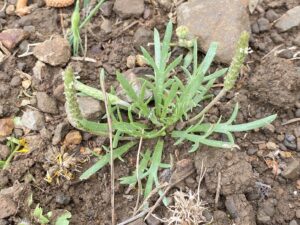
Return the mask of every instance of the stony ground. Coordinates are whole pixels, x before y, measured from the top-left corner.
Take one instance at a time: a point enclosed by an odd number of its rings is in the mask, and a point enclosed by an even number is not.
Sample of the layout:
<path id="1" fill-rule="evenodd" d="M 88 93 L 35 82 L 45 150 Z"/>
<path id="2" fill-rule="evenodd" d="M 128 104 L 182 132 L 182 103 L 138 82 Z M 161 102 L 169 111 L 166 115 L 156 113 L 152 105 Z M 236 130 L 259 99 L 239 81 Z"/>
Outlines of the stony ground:
<path id="1" fill-rule="evenodd" d="M 29 152 L 16 154 L 8 168 L 0 171 L 0 225 L 17 224 L 24 220 L 33 225 L 32 208 L 39 203 L 45 211 L 57 214 L 66 209 L 72 213 L 71 224 L 110 224 L 110 172 L 107 166 L 87 181 L 81 182 L 77 179 L 82 172 L 96 161 L 90 150 L 102 154 L 100 146 L 108 143 L 107 139 L 75 130 L 66 119 L 61 71 L 70 64 L 83 83 L 99 87 L 98 68 L 102 67 L 108 72 L 107 85 L 116 87 L 115 70 L 128 71 L 138 74 L 145 74 L 147 70 L 139 59 L 139 47 L 151 43 L 154 26 L 163 32 L 166 24 L 170 19 L 177 25 L 189 26 L 191 37 L 198 37 L 201 58 L 212 41 L 219 41 L 219 48 L 214 68 L 227 66 L 233 56 L 235 44 L 242 30 L 251 32 L 250 46 L 251 50 L 234 91 L 230 93 L 208 113 L 209 121 L 214 122 L 221 116 L 228 117 L 236 101 L 242 106 L 236 122 L 245 122 L 276 113 L 278 117 L 274 123 L 254 132 L 234 134 L 240 148 L 232 151 L 202 147 L 195 154 L 188 154 L 189 145 L 175 146 L 173 140 L 166 138 L 164 162 L 170 162 L 170 154 L 177 161 L 191 158 L 196 172 L 174 187 L 169 196 L 177 190 L 197 192 L 197 186 L 202 169 L 202 161 L 207 170 L 201 185 L 200 198 L 207 203 L 204 217 L 215 225 L 300 225 L 300 35 L 300 0 L 192 0 L 188 1 L 170 0 L 108 0 L 82 34 L 83 39 L 87 38 L 87 56 L 89 61 L 72 57 L 69 44 L 63 37 L 70 25 L 70 19 L 73 7 L 58 9 L 45 7 L 43 0 L 31 0 L 32 10 L 28 15 L 17 16 L 15 10 L 15 0 L 8 0 L 6 5 L 0 1 L 0 160 L 6 159 L 9 153 L 6 136 L 27 140 Z M 135 205 L 136 189 L 126 193 L 127 188 L 116 181 L 116 209 L 118 223 L 131 216 Z M 104 113 L 104 107 L 100 102 L 88 97 L 79 97 L 79 103 L 83 113 L 88 119 L 99 119 Z M 136 148 L 124 157 L 125 162 L 116 161 L 116 179 L 129 174 L 135 168 Z M 60 153 L 67 162 L 68 172 L 48 183 L 45 178 L 47 174 L 57 170 L 57 157 Z M 144 222 L 142 218 L 130 224 L 143 225 L 153 225 L 163 223 L 153 217 Z M 154 214 L 160 218 L 171 218 L 170 212 L 161 205 Z M 13 124 L 11 117 L 20 117 L 22 126 Z M 144 143 L 143 149 L 154 147 L 152 141 Z M 33 207 L 27 204 L 31 192 L 33 196 Z M 174 48 L 176 54 L 184 53 L 184 49 Z M 215 201 L 217 189 L 219 200 Z M 217 86 L 213 91 L 219 91 Z"/>

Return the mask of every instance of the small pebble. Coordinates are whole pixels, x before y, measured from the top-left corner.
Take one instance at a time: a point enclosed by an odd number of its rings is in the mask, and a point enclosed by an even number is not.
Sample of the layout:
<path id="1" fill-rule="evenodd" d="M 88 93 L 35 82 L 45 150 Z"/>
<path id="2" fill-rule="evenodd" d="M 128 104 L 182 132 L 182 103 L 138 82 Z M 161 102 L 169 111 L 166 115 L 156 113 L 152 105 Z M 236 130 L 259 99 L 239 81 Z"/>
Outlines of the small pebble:
<path id="1" fill-rule="evenodd" d="M 10 84 L 12 87 L 17 87 L 21 85 L 22 81 L 23 80 L 19 77 L 21 76 L 14 76 L 11 81 Z"/>
<path id="2" fill-rule="evenodd" d="M 289 225 L 298 225 L 297 221 L 295 220 L 291 220 L 293 221 L 290 221 Z"/>
<path id="3" fill-rule="evenodd" d="M 266 146 L 268 150 L 273 150 L 277 149 L 277 147 L 276 143 L 272 142 L 267 142 Z"/>
<path id="4" fill-rule="evenodd" d="M 13 5 L 9 5 L 6 7 L 6 11 L 5 11 L 7 15 L 15 15 L 15 6 Z"/>
<path id="5" fill-rule="evenodd" d="M 67 134 L 65 138 L 64 143 L 65 146 L 76 145 L 80 144 L 82 140 L 82 137 L 79 131 L 74 130 L 72 131 L 71 131 Z"/>
<path id="6" fill-rule="evenodd" d="M 257 21 L 258 26 L 260 31 L 262 32 L 270 30 L 270 25 L 269 21 L 265 18 L 259 18 Z"/>
<path id="7" fill-rule="evenodd" d="M 271 38 L 275 44 L 279 44 L 284 42 L 284 39 L 276 32 L 272 32 L 270 36 L 271 36 Z"/>
<path id="8" fill-rule="evenodd" d="M 247 154 L 249 155 L 253 155 L 259 150 L 257 148 L 250 148 L 247 150 Z"/>
<path id="9" fill-rule="evenodd" d="M 293 57 L 293 51 L 289 49 L 286 49 L 277 54 L 278 57 L 286 59 L 289 59 Z"/>
<path id="10" fill-rule="evenodd" d="M 127 67 L 131 69 L 132 68 L 134 68 L 136 60 L 136 56 L 132 55 L 128 56 L 126 61 L 128 61 L 126 63 Z"/>
<path id="11" fill-rule="evenodd" d="M 286 134 L 285 137 L 284 141 L 284 145 L 290 150 L 295 150 L 297 149 L 296 140 L 295 136 L 291 134 Z"/>
<path id="12" fill-rule="evenodd" d="M 69 204 L 71 200 L 70 196 L 66 195 L 62 193 L 59 193 L 56 195 L 55 202 L 62 205 L 67 205 Z"/>
<path id="13" fill-rule="evenodd" d="M 251 27 L 252 32 L 258 34 L 260 30 L 259 29 L 258 23 L 256 22 L 252 24 Z"/>
<path id="14" fill-rule="evenodd" d="M 279 15 L 273 10 L 271 9 L 266 12 L 266 18 L 270 21 L 268 22 L 272 22 L 279 18 Z"/>

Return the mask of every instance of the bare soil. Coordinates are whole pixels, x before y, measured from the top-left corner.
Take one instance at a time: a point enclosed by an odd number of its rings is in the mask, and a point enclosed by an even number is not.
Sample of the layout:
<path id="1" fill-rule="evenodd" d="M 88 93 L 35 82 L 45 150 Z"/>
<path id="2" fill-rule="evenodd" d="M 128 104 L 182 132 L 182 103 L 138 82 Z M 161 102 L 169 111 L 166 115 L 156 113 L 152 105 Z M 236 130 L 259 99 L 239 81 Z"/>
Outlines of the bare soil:
<path id="1" fill-rule="evenodd" d="M 172 189 L 171 193 L 177 189 L 197 191 L 197 186 L 202 160 L 207 170 L 201 189 L 201 198 L 207 203 L 208 213 L 207 217 L 214 217 L 212 224 L 225 225 L 233 224 L 246 225 L 252 224 L 289 225 L 300 224 L 300 176 L 290 179 L 283 176 L 282 171 L 294 161 L 300 161 L 299 121 L 283 125 L 282 124 L 299 116 L 300 100 L 300 61 L 274 55 L 273 49 L 280 44 L 285 48 L 294 46 L 293 41 L 300 32 L 299 26 L 285 33 L 279 33 L 273 26 L 268 31 L 252 34 L 250 45 L 253 51 L 248 58 L 235 90 L 222 99 L 209 113 L 208 121 L 216 121 L 220 115 L 228 117 L 236 101 L 241 105 L 237 122 L 246 122 L 276 113 L 278 117 L 274 123 L 266 128 L 251 132 L 235 134 L 236 141 L 240 148 L 232 151 L 202 147 L 195 153 L 189 154 L 189 143 L 174 147 L 174 140 L 165 137 L 166 143 L 163 160 L 169 163 L 171 154 L 175 161 L 190 159 L 194 162 L 196 172 Z M 53 165 L 46 159 L 50 151 L 59 151 L 62 145 L 62 140 L 56 145 L 52 145 L 52 137 L 58 124 L 66 120 L 63 95 L 56 97 L 59 113 L 54 115 L 45 113 L 46 127 L 41 131 L 24 131 L 16 128 L 13 134 L 17 137 L 29 137 L 32 148 L 29 154 L 18 154 L 13 160 L 9 169 L 0 171 L 0 189 L 5 190 L 10 187 L 17 189 L 21 185 L 23 189 L 19 192 L 14 190 L 14 200 L 17 204 L 17 212 L 11 216 L 0 220 L 0 224 L 16 224 L 25 219 L 34 223 L 24 196 L 28 193 L 33 193 L 33 202 L 42 206 L 45 212 L 66 209 L 72 213 L 71 224 L 110 224 L 110 171 L 108 166 L 86 181 L 79 181 L 79 176 L 97 160 L 94 156 L 82 156 L 82 147 L 93 148 L 102 144 L 108 144 L 108 140 L 83 133 L 83 141 L 68 152 L 78 159 L 76 170 L 72 170 L 73 178 L 69 181 L 64 178 L 50 184 L 45 181 L 46 172 Z M 140 54 L 137 46 L 142 45 L 146 46 L 151 39 L 144 38 L 137 44 L 133 34 L 140 28 L 151 30 L 155 27 L 163 32 L 170 11 L 146 2 L 147 13 L 140 17 L 121 20 L 112 12 L 111 16 L 105 18 L 112 22 L 112 33 L 105 33 L 101 28 L 102 18 L 99 12 L 85 30 L 88 40 L 87 56 L 96 60 L 97 63 L 71 60 L 72 65 L 82 82 L 99 88 L 98 70 L 101 66 L 108 72 L 107 83 L 116 87 L 115 70 L 127 71 L 126 60 L 128 56 Z M 5 15 L 0 19 L 3 29 L 19 27 L 33 26 L 34 30 L 26 41 L 30 43 L 38 43 L 49 39 L 51 35 L 60 34 L 70 27 L 70 19 L 73 7 L 60 10 L 50 9 L 41 6 L 28 15 L 23 17 Z M 31 74 L 36 61 L 34 55 L 22 58 L 16 57 L 21 53 L 17 52 L 5 61 L 0 67 L 0 117 L 21 116 L 28 106 L 19 105 L 26 97 L 22 92 L 21 84 L 12 86 L 11 80 L 19 75 L 16 69 Z M 137 193 L 135 189 L 126 194 L 127 187 L 120 184 L 118 178 L 129 175 L 135 168 L 137 148 L 133 148 L 124 158 L 124 162 L 116 160 L 115 164 L 116 188 L 116 207 L 117 221 L 121 222 L 132 215 Z M 253 23 L 271 9 L 281 15 L 300 1 L 282 0 L 269 0 L 263 2 L 250 17 Z M 51 78 L 40 83 L 35 83 L 28 92 L 31 96 L 36 91 L 45 91 L 52 97 L 56 88 L 62 85 L 61 71 L 64 67 L 48 67 Z M 285 142 L 285 135 L 292 135 L 299 139 L 297 149 L 289 149 Z M 168 210 L 161 206 L 155 212 L 158 217 L 169 217 Z M 218 183 L 218 176 L 222 176 L 219 201 L 215 205 L 215 199 Z M 142 150 L 153 147 L 155 143 L 151 141 L 145 141 Z M 278 157 L 278 150 L 291 153 L 290 157 Z M 279 146 L 275 149 L 269 149 L 267 142 L 272 142 Z M 147 225 L 160 224 L 160 222 L 147 221 Z M 282 41 L 274 40 L 275 35 L 281 35 Z M 74 128 L 67 126 L 64 135 Z M 33 98 L 31 107 L 36 107 Z M 0 144 L 5 144 L 6 140 L 2 139 Z M 0 206 L 8 202 L 1 201 Z M 272 159 L 275 164 L 270 165 Z M 151 202 L 155 202 L 157 195 Z"/>

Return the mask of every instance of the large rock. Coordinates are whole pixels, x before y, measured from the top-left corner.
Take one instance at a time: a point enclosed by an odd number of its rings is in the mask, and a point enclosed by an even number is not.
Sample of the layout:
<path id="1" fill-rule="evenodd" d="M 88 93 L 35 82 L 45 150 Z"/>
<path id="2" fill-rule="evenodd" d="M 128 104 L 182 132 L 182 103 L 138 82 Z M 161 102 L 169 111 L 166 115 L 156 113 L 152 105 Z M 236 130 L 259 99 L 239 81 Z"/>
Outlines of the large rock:
<path id="1" fill-rule="evenodd" d="M 280 32 L 284 32 L 289 30 L 292 28 L 300 25 L 300 5 L 289 10 L 283 15 L 279 18 L 275 25 L 275 26 Z"/>
<path id="2" fill-rule="evenodd" d="M 33 53 L 36 58 L 45 63 L 49 64 L 53 66 L 65 65 L 69 60 L 71 55 L 71 49 L 69 44 L 67 40 L 63 38 L 59 37 L 57 37 L 51 40 L 47 40 L 42 43 L 38 45 L 33 49 Z"/>
<path id="3" fill-rule="evenodd" d="M 117 15 L 124 19 L 126 18 L 133 17 L 137 17 L 141 15 L 144 11 L 145 6 L 144 5 L 144 0 L 116 0 L 114 4 L 114 10 Z"/>
<path id="4" fill-rule="evenodd" d="M 214 41 L 219 43 L 217 54 L 217 59 L 221 62 L 229 64 L 234 56 L 236 44 L 243 30 L 250 31 L 250 26 L 249 17 L 246 9 L 241 0 L 194 0 L 180 5 L 177 10 L 177 16 L 178 26 L 183 25 L 189 27 L 189 38 L 198 38 L 199 47 L 205 52 L 207 51 L 212 41 Z"/>

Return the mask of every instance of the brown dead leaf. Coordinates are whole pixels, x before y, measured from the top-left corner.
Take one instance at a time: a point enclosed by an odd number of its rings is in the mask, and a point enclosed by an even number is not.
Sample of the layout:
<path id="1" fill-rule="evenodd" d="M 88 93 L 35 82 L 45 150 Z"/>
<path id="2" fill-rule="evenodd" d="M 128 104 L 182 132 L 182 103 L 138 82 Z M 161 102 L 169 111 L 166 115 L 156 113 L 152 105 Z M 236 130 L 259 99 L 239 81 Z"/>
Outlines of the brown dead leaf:
<path id="1" fill-rule="evenodd" d="M 273 159 L 266 159 L 265 161 L 268 167 L 268 168 L 272 169 L 272 173 L 276 176 L 278 175 L 279 167 L 278 162 Z"/>
<path id="2" fill-rule="evenodd" d="M 14 123 L 12 118 L 2 118 L 4 119 L 0 119 L 0 137 L 5 137 L 9 136 L 12 132 L 14 128 Z"/>

